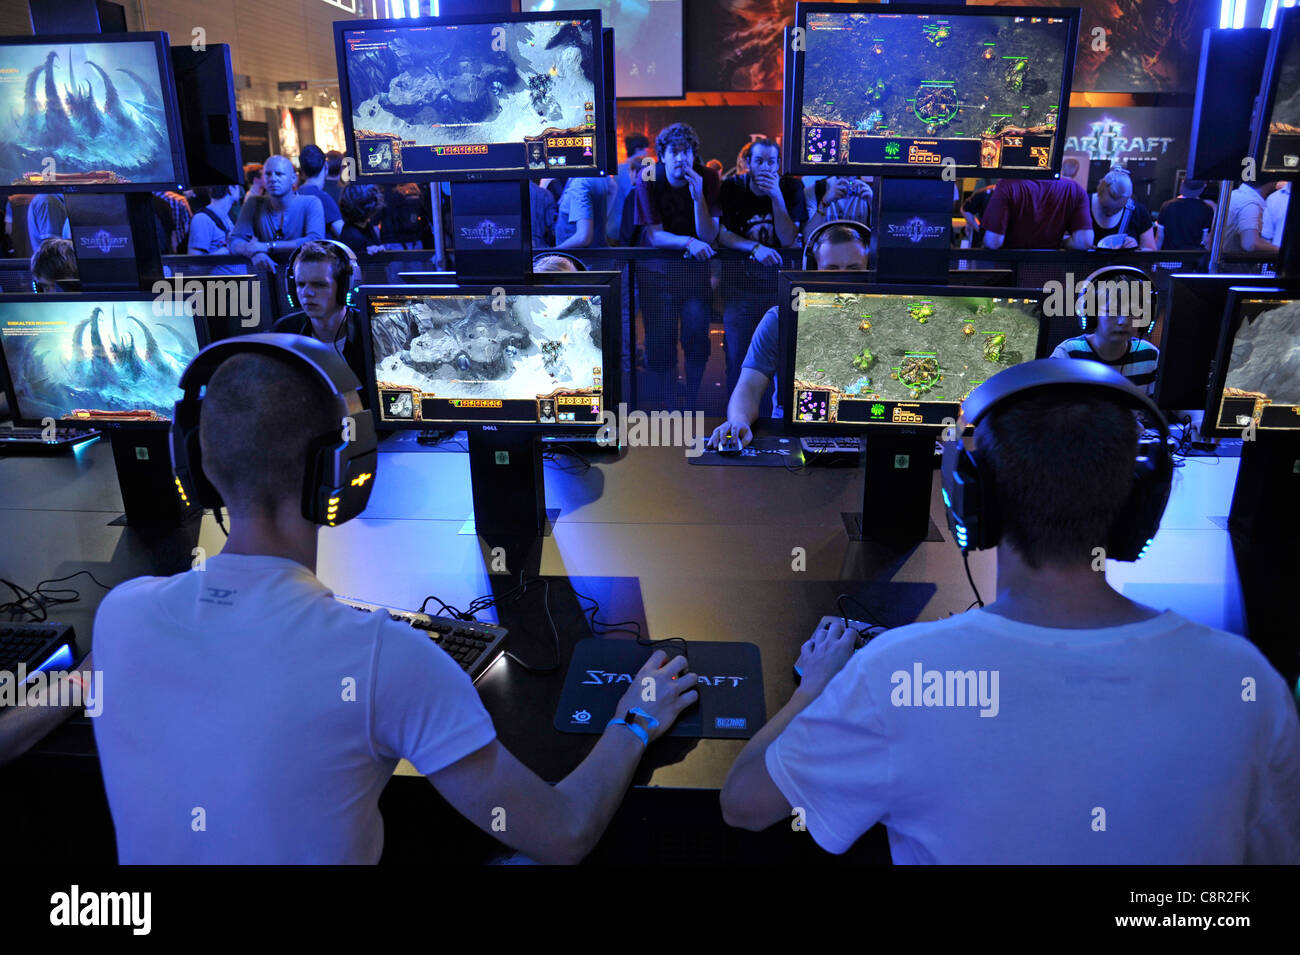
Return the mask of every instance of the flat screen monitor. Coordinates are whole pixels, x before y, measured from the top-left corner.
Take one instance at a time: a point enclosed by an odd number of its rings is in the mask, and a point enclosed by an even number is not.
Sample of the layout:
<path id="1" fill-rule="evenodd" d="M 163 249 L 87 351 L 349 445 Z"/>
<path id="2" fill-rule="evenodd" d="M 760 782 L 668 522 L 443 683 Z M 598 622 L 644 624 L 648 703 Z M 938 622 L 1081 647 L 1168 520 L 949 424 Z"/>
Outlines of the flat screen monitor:
<path id="1" fill-rule="evenodd" d="M 620 300 L 618 275 L 607 275 L 601 280 L 545 286 L 379 286 L 362 288 L 370 404 L 381 428 L 479 428 L 484 426 L 592 430 L 603 425 L 602 412 L 617 409 L 621 352 L 619 342 Z"/>
<path id="2" fill-rule="evenodd" d="M 1300 292 L 1294 289 L 1234 287 L 1230 289 L 1209 390 L 1203 428 L 1205 434 L 1242 435 L 1247 429 L 1300 431 L 1300 347 Z"/>
<path id="3" fill-rule="evenodd" d="M 435 18 L 411 20 L 335 21 L 334 28 L 347 142 L 360 182 L 557 177 L 608 172 L 616 158 L 606 156 L 600 13 L 591 11 L 580 13 L 542 13 L 470 18 Z"/>
<path id="4" fill-rule="evenodd" d="M 1262 28 L 1236 29 L 1206 29 L 1202 42 L 1188 154 L 1188 178 L 1206 180 L 1238 179 L 1242 171 L 1242 160 L 1251 149 L 1251 120 L 1269 43 L 1269 31 Z"/>
<path id="5" fill-rule="evenodd" d="M 1229 289 L 1234 286 L 1272 287 L 1276 285 L 1276 277 L 1223 274 L 1173 274 L 1167 292 L 1160 296 L 1163 302 L 1156 385 L 1153 396 L 1159 407 L 1166 410 L 1204 409 L 1210 374 L 1216 351 Z"/>
<path id="6" fill-rule="evenodd" d="M 794 38 L 792 104 L 786 112 L 793 127 L 785 132 L 788 172 L 799 175 L 858 174 L 940 178 L 947 164 L 953 176 L 1049 178 L 1059 175 L 1079 19 L 1077 8 L 1006 8 L 909 5 L 798 3 Z"/>
<path id="7" fill-rule="evenodd" d="M 623 98 L 680 98 L 683 94 L 683 0 L 521 0 L 521 10 L 527 13 L 599 9 L 603 23 L 615 30 L 616 58 L 615 80 L 616 96 Z"/>
<path id="8" fill-rule="evenodd" d="M 129 424 L 166 424 L 171 420 L 174 404 L 182 395 L 178 386 L 181 374 L 208 339 L 201 320 L 194 317 L 182 299 L 141 292 L 6 296 L 0 303 L 0 352 L 10 385 L 10 407 L 21 424 L 38 425 L 47 417 L 61 423 L 101 427 Z"/>
<path id="9" fill-rule="evenodd" d="M 1257 177 L 1300 179 L 1300 6 L 1279 11 L 1277 24 L 1274 28 L 1259 98 L 1259 113 L 1256 118 L 1253 154 L 1257 165 Z"/>
<path id="10" fill-rule="evenodd" d="M 243 185 L 243 170 L 238 128 L 238 119 L 229 46 L 225 44 L 209 44 L 197 51 L 190 46 L 175 46 L 170 49 L 187 162 L 187 183 L 192 186 L 225 185 Z"/>
<path id="11" fill-rule="evenodd" d="M 780 295 L 784 370 L 779 384 L 787 425 L 801 434 L 852 433 L 876 426 L 942 426 L 946 418 L 957 419 L 962 400 L 981 383 L 1004 368 L 1040 357 L 1045 351 L 1042 290 L 868 285 L 830 281 L 805 282 L 799 295 L 783 274 Z"/>
<path id="12" fill-rule="evenodd" d="M 185 179 L 186 167 L 166 33 L 153 33 L 9 37 L 0 38 L 0 181 L 7 192 L 150 191 L 174 188 Z"/>

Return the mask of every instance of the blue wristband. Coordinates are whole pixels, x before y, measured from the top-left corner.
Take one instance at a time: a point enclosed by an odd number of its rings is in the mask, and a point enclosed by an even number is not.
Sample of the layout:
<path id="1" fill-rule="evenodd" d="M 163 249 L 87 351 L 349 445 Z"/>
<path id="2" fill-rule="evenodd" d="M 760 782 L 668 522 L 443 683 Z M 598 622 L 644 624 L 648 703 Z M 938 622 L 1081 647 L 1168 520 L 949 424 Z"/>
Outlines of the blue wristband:
<path id="1" fill-rule="evenodd" d="M 644 747 L 648 746 L 648 733 L 641 727 L 634 723 L 629 723 L 624 720 L 614 718 L 607 724 L 607 728 L 610 726 L 622 726 L 632 731 L 639 739 L 642 743 Z"/>

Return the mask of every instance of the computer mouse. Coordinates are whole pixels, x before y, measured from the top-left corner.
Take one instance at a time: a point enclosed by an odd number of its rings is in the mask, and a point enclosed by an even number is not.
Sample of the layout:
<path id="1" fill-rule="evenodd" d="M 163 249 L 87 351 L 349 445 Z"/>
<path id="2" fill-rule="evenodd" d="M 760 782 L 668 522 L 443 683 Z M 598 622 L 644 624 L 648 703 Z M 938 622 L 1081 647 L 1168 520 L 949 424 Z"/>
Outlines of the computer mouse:
<path id="1" fill-rule="evenodd" d="M 743 450 L 743 445 L 739 439 L 733 435 L 729 434 L 720 441 L 717 449 L 719 454 L 725 456 L 735 456 L 740 455 Z"/>

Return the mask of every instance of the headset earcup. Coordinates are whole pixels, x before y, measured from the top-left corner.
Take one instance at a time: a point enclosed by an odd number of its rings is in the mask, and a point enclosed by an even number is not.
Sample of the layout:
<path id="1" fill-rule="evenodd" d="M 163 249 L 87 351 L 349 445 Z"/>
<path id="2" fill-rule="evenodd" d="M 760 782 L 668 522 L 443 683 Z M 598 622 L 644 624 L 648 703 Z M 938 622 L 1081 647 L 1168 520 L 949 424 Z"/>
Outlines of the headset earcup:
<path id="1" fill-rule="evenodd" d="M 1136 561 L 1142 556 L 1148 543 L 1154 538 L 1171 492 L 1172 460 L 1167 446 L 1161 440 L 1140 442 L 1139 456 L 1136 462 L 1133 486 L 1110 530 L 1106 544 L 1106 556 L 1110 559 L 1125 561 Z"/>
<path id="2" fill-rule="evenodd" d="M 1000 535 L 1000 523 L 989 477 L 982 473 L 977 456 L 966 448 L 960 440 L 945 443 L 943 466 L 943 493 L 949 527 L 960 549 L 964 551 L 987 549 L 996 546 Z"/>

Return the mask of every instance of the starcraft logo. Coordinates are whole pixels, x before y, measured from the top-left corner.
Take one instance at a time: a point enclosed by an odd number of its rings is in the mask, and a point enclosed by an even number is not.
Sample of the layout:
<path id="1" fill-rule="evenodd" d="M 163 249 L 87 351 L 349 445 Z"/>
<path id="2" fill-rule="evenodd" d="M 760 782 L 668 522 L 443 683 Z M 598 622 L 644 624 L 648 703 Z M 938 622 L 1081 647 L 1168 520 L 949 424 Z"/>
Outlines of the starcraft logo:
<path id="1" fill-rule="evenodd" d="M 80 237 L 80 244 L 84 250 L 94 250 L 106 255 L 115 250 L 126 247 L 128 236 L 115 236 L 103 228 L 88 237 L 84 236 Z"/>
<path id="2" fill-rule="evenodd" d="M 493 221 L 489 219 L 484 219 L 477 226 L 470 228 L 464 227 L 460 229 L 463 239 L 476 239 L 489 246 L 493 245 L 497 239 L 506 239 L 513 238 L 517 230 L 512 227 L 500 227 Z"/>
<path id="3" fill-rule="evenodd" d="M 941 236 L 944 232 L 944 227 L 940 225 L 931 225 L 919 216 L 914 216 L 902 225 L 892 224 L 887 225 L 889 235 L 893 238 L 905 238 L 914 244 L 919 243 L 924 239 Z"/>

